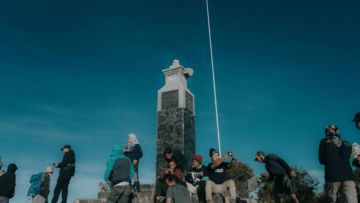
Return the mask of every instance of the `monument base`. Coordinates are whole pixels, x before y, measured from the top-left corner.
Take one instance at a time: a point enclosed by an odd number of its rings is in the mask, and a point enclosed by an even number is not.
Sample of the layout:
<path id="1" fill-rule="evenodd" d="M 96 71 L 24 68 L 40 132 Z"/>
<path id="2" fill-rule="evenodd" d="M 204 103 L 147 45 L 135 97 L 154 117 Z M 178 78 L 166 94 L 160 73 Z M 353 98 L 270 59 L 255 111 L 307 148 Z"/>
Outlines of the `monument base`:
<path id="1" fill-rule="evenodd" d="M 141 185 L 141 192 L 136 195 L 133 200 L 132 203 L 154 203 L 153 199 L 155 192 L 155 185 L 153 184 L 143 184 L 145 185 Z M 98 199 L 78 199 L 73 201 L 73 203 L 106 203 L 107 197 L 109 196 L 110 192 L 99 192 L 97 198 Z M 224 199 L 219 195 L 214 195 L 213 198 L 213 202 L 216 203 L 225 203 Z M 251 203 L 256 203 L 258 202 L 254 199 L 245 199 L 244 202 Z M 196 197 L 192 196 L 192 203 L 199 203 L 199 202 Z"/>

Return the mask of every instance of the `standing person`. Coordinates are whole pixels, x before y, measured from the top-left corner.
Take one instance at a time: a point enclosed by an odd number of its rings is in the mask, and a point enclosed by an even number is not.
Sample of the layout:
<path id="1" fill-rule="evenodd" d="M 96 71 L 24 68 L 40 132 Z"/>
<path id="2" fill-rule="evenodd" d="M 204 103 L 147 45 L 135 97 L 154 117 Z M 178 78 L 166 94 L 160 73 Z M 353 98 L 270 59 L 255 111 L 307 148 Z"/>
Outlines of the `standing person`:
<path id="1" fill-rule="evenodd" d="M 14 197 L 15 191 L 16 181 L 16 177 L 15 173 L 18 168 L 17 167 L 14 163 L 10 163 L 7 170 L 1 177 L 0 175 L 0 203 L 9 203 L 9 200 Z"/>
<path id="2" fill-rule="evenodd" d="M 192 202 L 191 198 L 190 193 L 187 188 L 183 185 L 178 183 L 177 178 L 174 174 L 168 174 L 164 176 L 165 182 L 168 188 L 166 194 L 166 203 L 190 203 Z"/>
<path id="3" fill-rule="evenodd" d="M 340 132 L 337 126 L 334 125 L 330 125 L 325 128 L 325 133 L 326 137 L 321 140 L 319 148 L 319 162 L 325 166 L 325 192 L 329 203 L 335 203 L 337 198 L 338 193 L 341 188 L 344 195 L 347 203 L 357 203 L 357 194 L 353 177 L 352 173 L 352 169 L 349 162 L 351 156 L 352 146 L 347 141 L 340 139 Z"/>
<path id="4" fill-rule="evenodd" d="M 60 171 L 54 191 L 54 195 L 52 199 L 51 203 L 57 203 L 60 193 L 61 191 L 62 195 L 62 203 L 66 203 L 67 201 L 68 191 L 68 187 L 71 179 L 74 175 L 75 171 L 75 154 L 70 145 L 64 145 L 64 147 L 60 149 L 62 150 L 64 154 L 62 161 L 59 163 L 55 163 L 52 165 L 56 168 L 60 168 Z"/>
<path id="5" fill-rule="evenodd" d="M 285 161 L 279 157 L 273 154 L 268 154 L 267 156 L 264 152 L 260 151 L 259 150 L 256 154 L 255 161 L 266 164 L 265 165 L 265 167 L 268 172 L 270 177 L 266 180 L 266 182 L 270 182 L 275 181 L 273 188 L 273 193 L 272 193 L 274 200 L 276 203 L 280 203 L 280 199 L 279 194 L 285 193 L 286 195 L 290 196 L 293 202 L 298 203 L 299 203 L 292 184 L 291 177 L 295 177 L 296 175 L 295 171 L 293 171 Z M 259 183 L 261 182 L 259 179 Z"/>
<path id="6" fill-rule="evenodd" d="M 0 176 L 1 176 L 6 172 L 2 169 L 3 165 L 1 158 L 0 156 Z"/>
<path id="7" fill-rule="evenodd" d="M 32 203 L 46 203 L 48 199 L 48 195 L 50 191 L 50 177 L 53 173 L 53 167 L 47 167 L 44 172 L 39 174 L 40 176 L 40 184 L 38 185 L 39 187 L 38 194 L 33 194 L 32 199 Z"/>
<path id="8" fill-rule="evenodd" d="M 140 186 L 138 170 L 139 168 L 139 161 L 143 154 L 142 151 L 140 144 L 135 134 L 132 133 L 128 135 L 128 142 L 125 146 L 124 153 L 131 161 L 133 165 L 134 169 L 134 188 L 136 192 L 140 192 Z"/>
<path id="9" fill-rule="evenodd" d="M 112 188 L 111 192 L 106 202 L 107 203 L 127 203 L 130 201 L 132 193 L 131 182 L 132 177 L 134 172 L 133 166 L 129 158 L 124 155 L 122 150 L 119 145 L 115 145 L 112 150 L 112 152 L 107 162 L 107 167 L 105 172 L 104 179 L 111 184 Z"/>
<path id="10" fill-rule="evenodd" d="M 360 130 L 360 112 L 356 113 L 352 121 L 356 122 L 355 123 L 356 128 Z"/>
<path id="11" fill-rule="evenodd" d="M 360 112 L 359 112 L 355 114 L 353 120 L 351 121 L 355 122 L 355 127 L 360 130 Z M 352 161 L 352 165 L 356 167 L 360 168 L 360 154 L 356 156 L 356 153 L 355 155 L 355 159 Z M 353 148 L 357 147 L 355 146 L 357 145 L 353 145 Z"/>
<path id="12" fill-rule="evenodd" d="M 226 171 L 236 164 L 236 158 L 234 154 L 230 152 L 226 153 L 223 157 L 220 157 L 218 152 L 213 148 L 209 149 L 209 153 L 212 162 L 208 164 L 207 170 L 209 179 L 206 183 L 205 189 L 206 191 L 206 200 L 208 203 L 212 203 L 212 194 L 220 194 L 224 195 L 229 189 L 230 195 L 230 203 L 236 203 L 236 188 L 234 180 L 230 179 Z M 229 158 L 233 159 L 229 162 L 225 162 Z M 225 201 L 228 203 L 229 199 L 225 197 Z"/>
<path id="13" fill-rule="evenodd" d="M 193 157 L 193 161 L 192 166 L 188 171 L 187 175 L 185 177 L 186 184 L 189 191 L 193 194 L 198 196 L 199 202 L 204 202 L 206 201 L 205 192 L 205 185 L 208 178 L 206 167 L 202 165 L 202 161 L 203 159 L 201 155 L 194 155 Z"/>

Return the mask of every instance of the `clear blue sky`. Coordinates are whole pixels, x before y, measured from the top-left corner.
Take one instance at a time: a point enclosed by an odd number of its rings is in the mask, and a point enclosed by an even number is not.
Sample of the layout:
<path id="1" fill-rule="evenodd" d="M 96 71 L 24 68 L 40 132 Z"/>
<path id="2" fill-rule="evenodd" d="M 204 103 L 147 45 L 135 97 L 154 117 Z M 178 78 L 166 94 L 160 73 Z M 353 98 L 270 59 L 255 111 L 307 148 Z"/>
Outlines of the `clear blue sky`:
<path id="1" fill-rule="evenodd" d="M 137 133 L 144 151 L 140 172 L 142 182 L 153 182 L 155 163 L 156 113 L 157 90 L 165 83 L 161 70 L 169 66 L 174 58 L 179 58 L 183 65 L 194 68 L 195 74 L 189 81 L 189 86 L 196 97 L 196 130 L 197 152 L 203 154 L 208 162 L 208 149 L 216 146 L 216 130 L 204 0 L 147 0 L 95 1 L 91 0 L 37 1 L 14 0 L 0 1 L 0 153 L 6 165 L 13 161 L 19 166 L 16 193 L 13 203 L 23 203 L 30 175 L 42 170 L 45 166 L 62 159 L 62 154 L 59 150 L 63 144 L 71 144 L 75 150 L 78 162 L 77 174 L 70 184 L 70 199 L 96 196 L 97 184 L 101 181 L 105 166 L 105 161 L 114 143 L 124 143 L 129 132 Z M 360 111 L 359 77 L 360 73 L 360 1 L 272 1 L 210 0 L 222 141 L 224 150 L 234 151 L 240 160 L 246 162 L 259 174 L 264 170 L 262 166 L 253 162 L 253 155 L 259 149 L 280 155 L 292 165 L 297 165 L 308 170 L 317 178 L 322 179 L 322 169 L 317 160 L 317 149 L 325 125 L 332 123 L 339 125 L 343 137 L 351 142 L 360 142 L 360 133 L 356 131 L 351 120 L 355 112 Z M 51 182 L 54 188 L 57 173 Z"/>

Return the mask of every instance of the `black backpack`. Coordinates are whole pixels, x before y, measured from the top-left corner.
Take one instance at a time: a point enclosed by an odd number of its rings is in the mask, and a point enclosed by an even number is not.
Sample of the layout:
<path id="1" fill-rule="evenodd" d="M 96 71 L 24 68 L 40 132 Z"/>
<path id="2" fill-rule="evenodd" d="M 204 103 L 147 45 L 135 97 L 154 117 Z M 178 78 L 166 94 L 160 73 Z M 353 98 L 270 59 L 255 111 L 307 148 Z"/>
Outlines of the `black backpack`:
<path id="1" fill-rule="evenodd" d="M 113 184 L 115 185 L 121 182 L 130 182 L 130 172 L 131 164 L 129 159 L 127 158 L 117 158 L 115 162 L 112 169 L 111 173 L 110 178 L 109 178 L 112 183 Z"/>

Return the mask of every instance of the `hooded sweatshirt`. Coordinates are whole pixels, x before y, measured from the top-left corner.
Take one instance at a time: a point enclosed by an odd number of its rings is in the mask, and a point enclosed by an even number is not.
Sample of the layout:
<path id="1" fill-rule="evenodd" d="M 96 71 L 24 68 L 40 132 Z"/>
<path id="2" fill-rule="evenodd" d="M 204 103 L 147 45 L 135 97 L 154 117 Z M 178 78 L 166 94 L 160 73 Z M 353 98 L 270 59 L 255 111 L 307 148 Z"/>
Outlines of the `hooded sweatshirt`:
<path id="1" fill-rule="evenodd" d="M 9 164 L 7 172 L 4 175 L 0 176 L 0 196 L 8 198 L 12 198 L 13 197 L 15 193 L 16 177 L 15 173 L 17 169 L 17 167 L 16 165 L 12 163 L 13 164 Z"/>
<path id="2" fill-rule="evenodd" d="M 104 180 L 107 181 L 108 181 L 114 166 L 116 160 L 120 158 L 123 158 L 130 159 L 124 155 L 122 148 L 120 145 L 115 145 L 112 149 L 112 151 L 109 158 L 108 159 L 106 164 L 106 168 L 104 176 Z M 134 169 L 132 164 L 130 164 L 130 178 L 132 178 L 134 173 Z"/>

